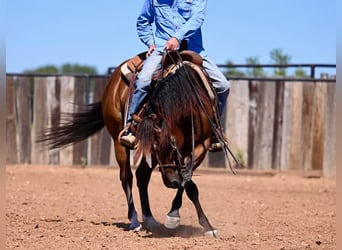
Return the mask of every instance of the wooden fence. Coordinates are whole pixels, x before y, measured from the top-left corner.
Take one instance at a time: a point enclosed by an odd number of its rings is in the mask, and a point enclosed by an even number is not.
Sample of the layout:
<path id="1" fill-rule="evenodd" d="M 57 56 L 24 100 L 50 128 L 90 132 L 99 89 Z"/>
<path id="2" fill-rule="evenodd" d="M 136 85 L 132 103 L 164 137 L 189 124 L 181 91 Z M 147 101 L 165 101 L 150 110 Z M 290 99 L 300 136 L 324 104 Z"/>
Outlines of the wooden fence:
<path id="1" fill-rule="evenodd" d="M 319 170 L 325 176 L 336 176 L 336 155 L 335 151 L 336 131 L 336 109 L 335 98 L 336 82 L 327 80 L 297 81 L 280 79 L 246 80 L 230 80 L 231 90 L 227 107 L 223 116 L 223 125 L 233 151 L 245 168 L 254 169 L 290 171 L 288 170 L 304 171 Z M 52 164 L 71 165 L 76 164 L 99 165 L 116 165 L 112 141 L 106 129 L 81 143 L 58 150 L 47 151 L 35 142 L 36 136 L 40 134 L 44 127 L 59 123 L 59 119 L 53 120 L 54 115 L 58 115 L 62 112 L 78 112 L 84 104 L 97 101 L 101 99 L 102 92 L 107 81 L 107 77 L 72 76 L 29 76 L 7 76 L 7 164 Z M 203 164 L 212 167 L 227 167 L 227 161 L 223 153 L 209 153 Z"/>

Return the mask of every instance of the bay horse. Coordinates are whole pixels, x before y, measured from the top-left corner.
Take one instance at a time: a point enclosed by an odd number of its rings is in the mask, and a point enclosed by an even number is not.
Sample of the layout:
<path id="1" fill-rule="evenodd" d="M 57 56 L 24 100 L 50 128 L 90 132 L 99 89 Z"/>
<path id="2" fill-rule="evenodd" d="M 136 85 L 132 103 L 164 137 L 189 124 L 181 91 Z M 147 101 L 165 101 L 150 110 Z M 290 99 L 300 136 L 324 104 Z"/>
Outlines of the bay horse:
<path id="1" fill-rule="evenodd" d="M 153 169 L 159 166 L 163 181 L 166 187 L 178 189 L 165 223 L 166 228 L 176 228 L 180 222 L 179 210 L 182 204 L 182 196 L 184 191 L 195 206 L 200 224 L 205 230 L 208 235 L 216 236 L 216 231 L 209 222 L 203 211 L 199 201 L 199 191 L 192 179 L 192 173 L 202 162 L 209 148 L 213 132 L 220 137 L 220 133 L 213 126 L 213 122 L 217 117 L 215 105 L 210 97 L 208 88 L 202 82 L 208 79 L 205 72 L 193 63 L 181 61 L 170 75 L 158 81 L 146 105 L 140 122 L 137 127 L 137 147 L 134 160 L 138 166 L 135 173 L 139 192 L 142 212 L 142 219 L 146 228 L 150 230 L 160 225 L 153 217 L 149 204 L 148 187 Z M 113 72 L 105 88 L 101 101 L 88 105 L 85 111 L 77 113 L 64 114 L 69 118 L 66 123 L 47 129 L 37 141 L 43 142 L 51 148 L 58 148 L 82 141 L 105 127 L 107 128 L 114 142 L 115 156 L 120 168 L 120 179 L 127 201 L 128 208 L 129 230 L 139 231 L 142 227 L 133 201 L 132 188 L 133 175 L 130 163 L 130 149 L 121 145 L 118 138 L 120 131 L 124 128 L 130 89 L 127 85 L 121 69 L 129 61 L 125 61 Z M 151 155 L 151 166 L 146 162 L 147 155 Z"/>

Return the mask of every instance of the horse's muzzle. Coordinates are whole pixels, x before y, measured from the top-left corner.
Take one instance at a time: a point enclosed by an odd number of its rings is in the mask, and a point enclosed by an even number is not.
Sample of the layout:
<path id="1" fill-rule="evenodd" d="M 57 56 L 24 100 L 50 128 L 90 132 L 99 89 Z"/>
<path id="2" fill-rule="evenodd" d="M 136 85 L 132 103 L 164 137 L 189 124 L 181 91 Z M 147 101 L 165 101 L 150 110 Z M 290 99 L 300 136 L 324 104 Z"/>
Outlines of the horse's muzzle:
<path id="1" fill-rule="evenodd" d="M 169 188 L 177 189 L 179 188 L 181 184 L 181 180 L 177 170 L 174 168 L 166 168 L 161 171 L 162 175 L 163 182 L 165 186 Z"/>

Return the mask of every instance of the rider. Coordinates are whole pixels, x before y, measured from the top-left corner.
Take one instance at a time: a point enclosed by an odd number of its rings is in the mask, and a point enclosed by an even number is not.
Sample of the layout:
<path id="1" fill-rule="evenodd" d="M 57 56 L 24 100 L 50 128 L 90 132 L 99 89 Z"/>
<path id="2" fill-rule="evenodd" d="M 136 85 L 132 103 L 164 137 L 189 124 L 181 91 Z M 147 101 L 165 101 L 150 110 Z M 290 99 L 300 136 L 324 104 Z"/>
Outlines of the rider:
<path id="1" fill-rule="evenodd" d="M 137 19 L 137 29 L 138 35 L 142 42 L 148 47 L 147 58 L 144 63 L 142 70 L 138 74 L 135 84 L 135 88 L 128 114 L 127 125 L 122 134 L 120 139 L 122 144 L 133 148 L 135 141 L 135 137 L 131 127 L 133 120 L 131 116 L 139 111 L 141 105 L 149 90 L 152 77 L 154 73 L 161 68 L 161 61 L 164 50 L 173 51 L 177 50 L 182 42 L 186 40 L 187 49 L 195 52 L 201 55 L 203 59 L 203 67 L 208 74 L 218 97 L 219 111 L 221 115 L 229 93 L 229 82 L 214 62 L 212 62 L 206 54 L 203 45 L 201 27 L 204 21 L 207 0 L 144 0 L 144 4 L 141 12 Z M 155 27 L 155 34 L 153 34 L 153 22 Z"/>

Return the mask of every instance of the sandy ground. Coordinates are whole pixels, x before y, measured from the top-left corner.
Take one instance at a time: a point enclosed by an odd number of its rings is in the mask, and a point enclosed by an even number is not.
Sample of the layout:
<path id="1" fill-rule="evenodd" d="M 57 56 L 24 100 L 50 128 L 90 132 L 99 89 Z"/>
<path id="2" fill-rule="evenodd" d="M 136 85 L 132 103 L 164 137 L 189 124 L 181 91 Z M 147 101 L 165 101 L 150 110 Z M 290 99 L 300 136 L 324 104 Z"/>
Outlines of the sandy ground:
<path id="1" fill-rule="evenodd" d="M 6 244 L 8 249 L 214 249 L 273 249 L 277 250 L 294 249 L 336 249 L 336 180 L 327 178 L 308 178 L 280 173 L 273 175 L 249 175 L 244 172 L 234 176 L 226 169 L 215 170 L 200 167 L 193 178 L 200 190 L 200 199 L 205 212 L 212 225 L 218 230 L 218 238 L 205 237 L 192 204 L 185 195 L 181 212 L 181 226 L 173 230 L 167 230 L 161 227 L 161 233 L 152 233 L 145 230 L 138 233 L 126 231 L 128 225 L 126 200 L 119 179 L 119 168 L 86 168 L 28 165 L 30 166 L 6 166 L 6 212 L 7 240 Z M 160 175 L 157 171 L 153 173 L 149 190 L 152 211 L 159 222 L 163 223 L 176 191 L 163 186 Z M 134 197 L 136 208 L 141 216 L 137 189 L 134 187 Z"/>

